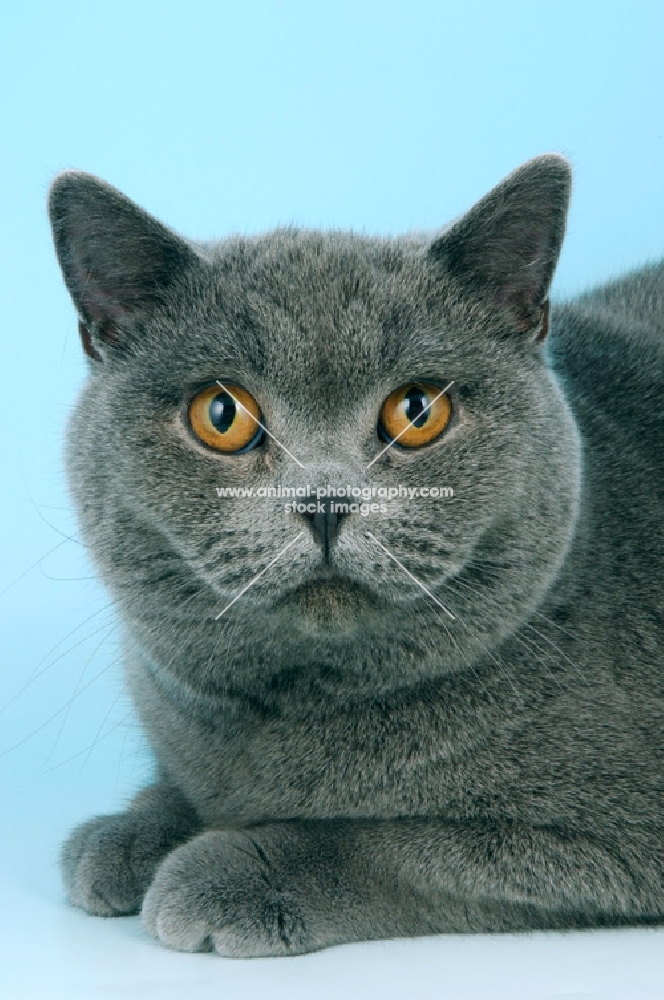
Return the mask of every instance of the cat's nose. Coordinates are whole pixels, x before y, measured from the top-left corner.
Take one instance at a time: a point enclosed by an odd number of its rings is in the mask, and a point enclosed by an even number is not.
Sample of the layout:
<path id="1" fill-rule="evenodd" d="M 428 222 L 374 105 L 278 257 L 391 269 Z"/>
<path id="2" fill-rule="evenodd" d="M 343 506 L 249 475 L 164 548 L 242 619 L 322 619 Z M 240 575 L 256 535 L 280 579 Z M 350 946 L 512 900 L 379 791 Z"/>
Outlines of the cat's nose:
<path id="1" fill-rule="evenodd" d="M 338 534 L 340 521 L 345 513 L 338 513 L 333 510 L 334 503 L 327 499 L 316 504 L 318 510 L 314 513 L 307 513 L 303 515 L 310 525 L 314 539 L 322 547 L 325 561 L 329 561 L 330 548 Z"/>

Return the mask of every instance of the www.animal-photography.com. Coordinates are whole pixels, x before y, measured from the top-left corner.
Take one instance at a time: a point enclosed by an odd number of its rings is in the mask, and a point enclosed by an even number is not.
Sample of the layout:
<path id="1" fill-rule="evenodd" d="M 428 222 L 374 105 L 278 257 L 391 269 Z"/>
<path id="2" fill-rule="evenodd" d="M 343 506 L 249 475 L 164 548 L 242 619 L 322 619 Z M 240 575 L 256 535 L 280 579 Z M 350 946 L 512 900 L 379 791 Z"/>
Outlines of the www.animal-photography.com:
<path id="1" fill-rule="evenodd" d="M 0 755 L 4 795 L 0 988 L 7 998 L 373 997 L 460 1000 L 664 1000 L 664 619 L 664 126 L 661 4 L 488 3 L 183 3 L 47 4 L 38 0 L 6 14 L 2 48 L 4 340 Z"/>

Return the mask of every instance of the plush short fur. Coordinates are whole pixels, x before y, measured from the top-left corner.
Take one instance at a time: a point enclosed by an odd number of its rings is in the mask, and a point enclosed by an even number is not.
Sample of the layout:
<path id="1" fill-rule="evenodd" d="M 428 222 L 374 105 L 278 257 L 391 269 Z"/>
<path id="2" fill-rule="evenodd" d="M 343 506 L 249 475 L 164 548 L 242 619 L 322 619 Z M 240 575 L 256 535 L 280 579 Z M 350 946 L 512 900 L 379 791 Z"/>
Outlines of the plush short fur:
<path id="1" fill-rule="evenodd" d="M 52 185 L 49 206 L 57 255 L 78 313 L 91 373 L 69 425 L 67 467 L 85 541 L 125 625 L 127 682 L 156 758 L 156 780 L 119 815 L 99 817 L 76 829 L 62 850 L 64 879 L 71 902 L 99 915 L 142 913 L 147 928 L 169 947 L 241 956 L 293 954 L 353 940 L 428 933 L 653 923 L 664 917 L 662 808 L 664 397 L 664 266 L 653 266 L 554 310 L 548 340 L 548 290 L 563 237 L 569 190 L 567 161 L 551 154 L 526 163 L 437 239 L 386 239 L 289 229 L 207 245 L 183 241 L 98 178 L 64 173 Z M 217 498 L 216 486 L 305 484 L 450 485 L 454 501 L 392 499 L 381 517 L 343 516 L 327 549 L 312 518 L 289 513 L 272 500 Z M 193 435 L 186 414 L 191 393 L 217 379 L 244 387 L 259 402 L 266 428 L 303 464 L 303 471 L 268 434 L 251 450 L 229 455 L 213 451 Z M 376 430 L 382 403 L 394 389 L 417 379 L 448 384 L 454 418 L 441 436 L 422 448 L 391 447 L 367 470 L 384 444 Z M 303 536 L 219 619 L 218 612 L 300 532 Z M 452 619 L 390 559 L 376 538 L 453 614 Z"/>

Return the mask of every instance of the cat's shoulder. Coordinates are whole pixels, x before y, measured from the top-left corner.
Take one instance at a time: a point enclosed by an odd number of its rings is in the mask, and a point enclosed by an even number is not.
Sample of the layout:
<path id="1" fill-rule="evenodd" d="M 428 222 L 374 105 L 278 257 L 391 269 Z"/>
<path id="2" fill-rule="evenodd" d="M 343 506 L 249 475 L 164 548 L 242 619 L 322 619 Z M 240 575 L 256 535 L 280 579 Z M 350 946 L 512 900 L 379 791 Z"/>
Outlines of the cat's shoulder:
<path id="1" fill-rule="evenodd" d="M 647 266 L 553 308 L 550 339 L 547 348 L 549 363 L 566 390 L 569 401 L 577 415 L 606 418 L 606 423 L 629 424 L 638 429 L 641 435 L 663 448 L 662 419 L 664 403 L 664 261 Z"/>
<path id="2" fill-rule="evenodd" d="M 660 345 L 664 344 L 664 260 L 643 267 L 608 283 L 581 296 L 576 301 L 575 305 L 585 311 L 604 314 L 608 313 L 616 319 L 630 325 L 637 325 L 640 334 L 654 337 Z"/>

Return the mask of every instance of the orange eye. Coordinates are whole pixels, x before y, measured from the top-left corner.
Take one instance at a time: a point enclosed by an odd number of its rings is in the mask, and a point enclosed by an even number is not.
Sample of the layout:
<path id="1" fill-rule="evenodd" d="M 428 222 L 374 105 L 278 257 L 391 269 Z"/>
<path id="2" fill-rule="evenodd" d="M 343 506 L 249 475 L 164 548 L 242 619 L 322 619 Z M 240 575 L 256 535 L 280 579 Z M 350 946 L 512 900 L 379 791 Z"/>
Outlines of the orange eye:
<path id="1" fill-rule="evenodd" d="M 216 450 L 227 453 L 238 452 L 259 441 L 262 435 L 262 431 L 257 421 L 261 419 L 260 410 L 255 400 L 246 390 L 234 385 L 228 385 L 226 390 L 215 384 L 200 391 L 189 404 L 189 421 L 194 432 L 200 440 Z"/>
<path id="2" fill-rule="evenodd" d="M 429 443 L 439 436 L 449 422 L 452 410 L 450 399 L 447 394 L 440 395 L 441 388 L 428 382 L 406 384 L 392 393 L 385 401 L 381 409 L 379 427 L 386 439 L 391 440 L 398 438 L 398 445 L 409 448 L 415 448 Z"/>

